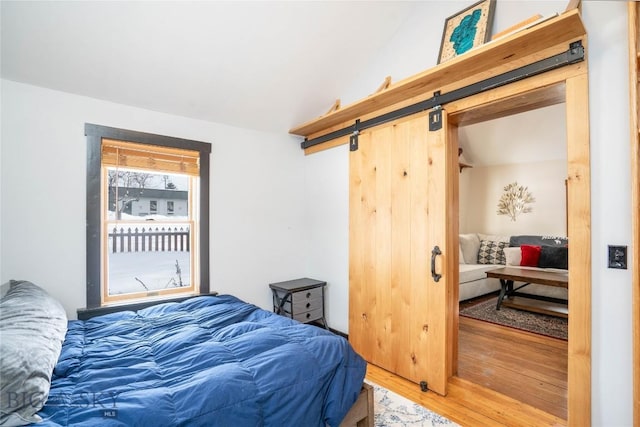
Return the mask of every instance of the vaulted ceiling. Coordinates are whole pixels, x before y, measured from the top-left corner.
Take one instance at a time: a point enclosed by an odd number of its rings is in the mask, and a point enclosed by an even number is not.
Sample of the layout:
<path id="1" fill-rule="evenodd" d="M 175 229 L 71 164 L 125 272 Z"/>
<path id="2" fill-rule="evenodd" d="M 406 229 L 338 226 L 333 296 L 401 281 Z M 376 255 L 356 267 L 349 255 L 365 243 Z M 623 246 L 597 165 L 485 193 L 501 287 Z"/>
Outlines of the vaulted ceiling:
<path id="1" fill-rule="evenodd" d="M 2 78 L 142 108 L 253 129 L 280 132 L 323 113 L 358 75 L 358 68 L 344 64 L 366 64 L 398 29 L 411 13 L 416 2 L 336 1 L 197 1 L 193 2 L 117 1 L 6 1 L 1 2 L 1 72 Z"/>
<path id="2" fill-rule="evenodd" d="M 152 110 L 246 128 L 282 133 L 323 113 L 361 77 L 368 64 L 379 61 L 378 54 L 399 31 L 423 25 L 425 11 L 439 24 L 428 26 L 435 35 L 441 31 L 442 17 L 467 5 L 468 1 L 434 1 L 425 8 L 415 1 L 51 1 L 19 1 L 1 0 L 0 4 L 1 22 L 1 76 L 5 79 Z M 520 160 L 539 161 L 565 155 L 555 140 L 564 138 L 564 121 L 561 106 L 549 107 L 532 118 L 513 117 L 494 123 L 482 123 L 461 129 L 460 144 L 464 147 L 466 158 L 476 165 L 510 163 Z M 540 3 L 503 2 L 498 9 L 504 13 L 529 15 L 531 10 L 540 11 Z"/>

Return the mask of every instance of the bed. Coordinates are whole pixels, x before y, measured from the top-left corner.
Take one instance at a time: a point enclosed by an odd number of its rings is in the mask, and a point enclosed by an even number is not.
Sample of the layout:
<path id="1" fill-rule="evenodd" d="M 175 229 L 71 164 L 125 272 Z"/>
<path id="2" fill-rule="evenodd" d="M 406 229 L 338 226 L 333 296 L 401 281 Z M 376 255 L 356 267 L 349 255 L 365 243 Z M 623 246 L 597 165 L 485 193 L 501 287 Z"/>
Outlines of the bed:
<path id="1" fill-rule="evenodd" d="M 0 425 L 20 425 L 39 421 L 38 426 L 97 425 L 156 426 L 339 426 L 360 394 L 367 365 L 344 338 L 317 327 L 299 323 L 244 302 L 231 295 L 195 297 L 178 303 L 165 303 L 136 311 L 122 311 L 85 320 L 67 321 L 61 305 L 40 288 L 30 282 L 14 282 L 0 302 L 0 349 L 2 356 L 2 407 Z"/>

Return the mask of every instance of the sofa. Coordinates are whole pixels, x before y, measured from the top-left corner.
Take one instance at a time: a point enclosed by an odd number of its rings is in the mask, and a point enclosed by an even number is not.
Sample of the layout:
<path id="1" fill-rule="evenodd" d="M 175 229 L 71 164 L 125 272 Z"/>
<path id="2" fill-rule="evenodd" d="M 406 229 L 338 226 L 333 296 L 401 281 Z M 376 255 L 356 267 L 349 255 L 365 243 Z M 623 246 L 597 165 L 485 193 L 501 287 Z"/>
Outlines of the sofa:
<path id="1" fill-rule="evenodd" d="M 497 291 L 501 288 L 499 280 L 494 278 L 487 278 L 485 273 L 490 270 L 507 266 L 556 272 L 568 275 L 568 242 L 565 237 L 534 235 L 520 235 L 510 236 L 490 235 L 479 233 L 459 234 L 459 301 L 464 301 Z M 532 284 L 526 287 L 526 293 L 567 300 L 568 294 L 568 289 Z"/>

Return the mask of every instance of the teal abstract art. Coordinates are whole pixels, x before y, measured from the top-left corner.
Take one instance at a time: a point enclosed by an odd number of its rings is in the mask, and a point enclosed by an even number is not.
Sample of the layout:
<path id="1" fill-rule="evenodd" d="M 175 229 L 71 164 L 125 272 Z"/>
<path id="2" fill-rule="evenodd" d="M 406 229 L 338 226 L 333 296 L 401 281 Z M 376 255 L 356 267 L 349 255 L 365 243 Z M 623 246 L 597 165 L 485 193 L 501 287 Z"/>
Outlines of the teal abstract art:
<path id="1" fill-rule="evenodd" d="M 464 17 L 458 26 L 453 31 L 450 40 L 453 44 L 453 48 L 457 55 L 461 54 L 471 49 L 474 45 L 474 40 L 478 29 L 477 24 L 481 16 L 481 10 L 477 9 L 470 14 Z"/>
<path id="2" fill-rule="evenodd" d="M 438 63 L 444 62 L 465 53 L 489 40 L 495 5 L 495 0 L 482 0 L 451 16 L 446 20 L 438 59 Z"/>

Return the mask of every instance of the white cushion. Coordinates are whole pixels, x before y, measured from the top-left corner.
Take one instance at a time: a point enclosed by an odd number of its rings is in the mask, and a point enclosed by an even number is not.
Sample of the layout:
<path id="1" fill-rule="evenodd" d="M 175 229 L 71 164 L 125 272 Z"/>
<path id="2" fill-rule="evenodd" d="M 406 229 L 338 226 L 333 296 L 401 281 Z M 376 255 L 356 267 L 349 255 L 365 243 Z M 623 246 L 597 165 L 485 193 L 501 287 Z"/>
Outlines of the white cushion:
<path id="1" fill-rule="evenodd" d="M 464 257 L 464 264 L 477 264 L 477 257 L 480 246 L 480 240 L 477 234 L 473 233 L 469 234 L 460 234 L 459 237 L 460 246 Z"/>
<path id="2" fill-rule="evenodd" d="M 487 278 L 486 271 L 492 270 L 497 268 L 504 267 L 502 265 L 480 264 L 465 264 L 459 266 L 459 283 L 464 283 L 481 279 Z"/>
<path id="3" fill-rule="evenodd" d="M 503 249 L 506 260 L 506 265 L 511 266 L 520 266 L 522 256 L 520 247 L 507 247 Z"/>
<path id="4" fill-rule="evenodd" d="M 465 264 L 464 254 L 463 254 L 461 245 L 459 245 L 459 264 Z"/>

